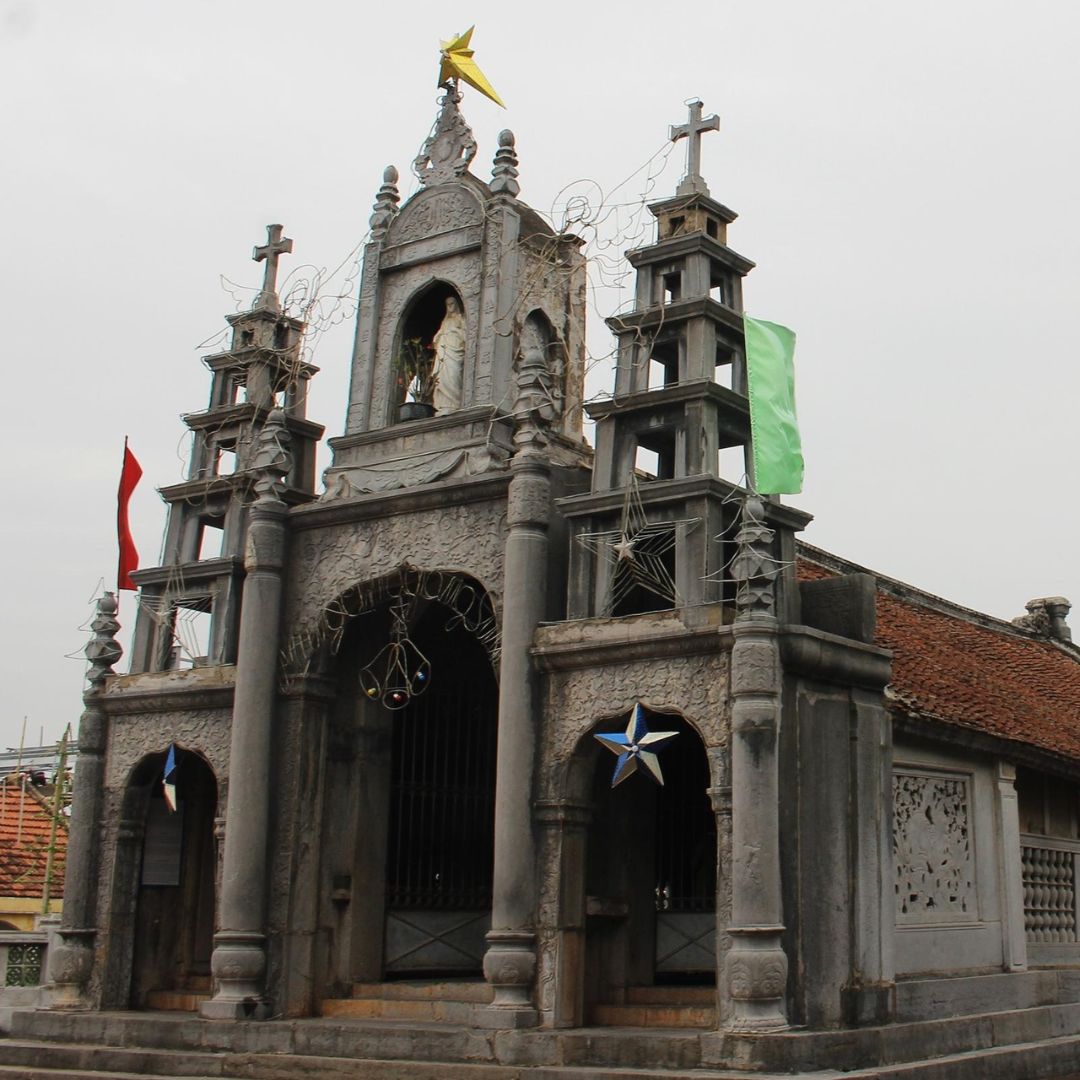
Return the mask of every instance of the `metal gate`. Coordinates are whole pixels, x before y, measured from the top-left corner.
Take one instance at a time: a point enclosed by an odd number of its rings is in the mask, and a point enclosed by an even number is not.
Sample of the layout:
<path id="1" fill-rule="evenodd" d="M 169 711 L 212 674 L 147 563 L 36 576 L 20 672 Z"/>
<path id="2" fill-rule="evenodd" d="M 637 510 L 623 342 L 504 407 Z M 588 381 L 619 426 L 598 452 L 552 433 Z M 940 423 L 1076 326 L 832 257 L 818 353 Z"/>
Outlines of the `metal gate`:
<path id="1" fill-rule="evenodd" d="M 709 777 L 706 757 L 697 733 L 674 717 L 664 716 L 664 727 L 680 729 L 680 737 L 671 743 L 661 759 L 666 784 L 658 790 L 656 828 L 656 874 L 655 901 L 657 910 L 655 972 L 662 974 L 714 974 L 716 967 L 716 918 L 715 914 L 717 839 L 715 818 L 708 795 Z"/>
<path id="2" fill-rule="evenodd" d="M 474 637 L 461 630 L 446 632 L 440 624 L 439 648 L 424 650 L 433 662 L 431 687 L 395 716 L 392 764 L 391 812 L 387 861 L 385 951 L 384 967 L 387 974 L 478 974 L 481 970 L 490 918 L 492 894 L 497 691 L 488 659 Z"/>

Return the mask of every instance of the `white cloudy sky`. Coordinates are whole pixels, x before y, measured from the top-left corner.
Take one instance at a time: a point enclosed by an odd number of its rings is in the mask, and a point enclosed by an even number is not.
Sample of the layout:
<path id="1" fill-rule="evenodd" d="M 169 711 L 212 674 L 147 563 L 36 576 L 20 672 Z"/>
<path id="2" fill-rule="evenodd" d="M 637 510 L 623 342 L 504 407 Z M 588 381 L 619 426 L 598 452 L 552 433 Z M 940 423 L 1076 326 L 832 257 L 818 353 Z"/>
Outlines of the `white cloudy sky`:
<path id="1" fill-rule="evenodd" d="M 749 311 L 795 327 L 807 484 L 794 502 L 817 515 L 806 539 L 972 607 L 1010 618 L 1033 596 L 1062 593 L 1080 602 L 1079 515 L 1075 477 L 1078 390 L 1080 6 L 1061 0 L 904 0 L 714 0 L 707 4 L 426 2 L 403 4 L 208 0 L 0 0 L 0 83 L 5 121 L 0 194 L 5 312 L 3 447 L 6 505 L 0 521 L 8 599 L 1 628 L 0 745 L 16 745 L 25 715 L 29 741 L 54 738 L 79 715 L 83 665 L 78 658 L 92 597 L 115 578 L 114 498 L 123 436 L 127 434 L 147 473 L 132 509 L 144 566 L 156 562 L 164 516 L 153 488 L 180 479 L 185 451 L 180 413 L 204 407 L 209 383 L 198 350 L 237 303 L 220 278 L 255 286 L 260 275 L 249 254 L 269 221 L 282 221 L 295 242 L 293 265 L 338 266 L 362 239 L 383 166 L 396 162 L 404 176 L 435 115 L 437 40 L 476 22 L 477 58 L 509 106 L 505 113 L 470 91 L 463 107 L 481 145 L 474 170 L 486 177 L 500 127 L 516 131 L 524 199 L 546 211 L 568 183 L 586 178 L 622 202 L 642 197 L 647 162 L 695 94 L 722 117 L 722 132 L 705 139 L 704 169 L 714 195 L 741 213 L 728 239 L 759 264 L 745 287 Z M 348 366 L 348 331 L 322 337 L 310 414 L 335 435 L 343 426 Z M 681 173 L 682 151 L 672 154 L 653 191 L 670 192 Z M 120 615 L 129 631 L 134 605 L 126 593 Z M 592 346 L 608 347 L 597 325 Z"/>

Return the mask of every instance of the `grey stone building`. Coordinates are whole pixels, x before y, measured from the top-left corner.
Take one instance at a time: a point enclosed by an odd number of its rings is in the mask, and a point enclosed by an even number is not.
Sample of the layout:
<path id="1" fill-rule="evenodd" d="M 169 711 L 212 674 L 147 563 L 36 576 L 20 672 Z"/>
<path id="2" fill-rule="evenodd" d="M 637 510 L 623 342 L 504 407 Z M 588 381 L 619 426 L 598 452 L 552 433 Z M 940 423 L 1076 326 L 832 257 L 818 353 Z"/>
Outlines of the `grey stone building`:
<path id="1" fill-rule="evenodd" d="M 691 109 L 689 170 L 673 196 L 652 203 L 656 240 L 627 254 L 637 279 L 634 309 L 608 321 L 618 345 L 612 396 L 584 403 L 586 265 L 576 237 L 559 233 L 520 200 L 514 136 L 503 131 L 487 183 L 469 171 L 476 147 L 451 88 L 416 168 L 422 189 L 402 207 L 392 167 L 377 194 L 363 266 L 347 418 L 319 493 L 313 467 L 322 428 L 307 418 L 301 323 L 281 313 L 276 261 L 292 244 L 271 227 L 263 288 L 251 310 L 231 317 L 232 347 L 210 358 L 210 405 L 184 418 L 194 437 L 189 479 L 161 491 L 170 508 L 163 566 L 142 571 L 130 674 L 116 675 L 115 606 L 103 600 L 91 646 L 62 928 L 50 952 L 53 1010 L 15 1018 L 16 1035 L 136 1043 L 212 1055 L 271 1053 L 364 1059 L 368 1076 L 393 1075 L 389 1059 L 454 1063 L 463 1077 L 519 1067 L 646 1070 L 852 1068 L 966 1052 L 972 1076 L 1010 1075 L 1069 1062 L 1080 1026 L 1076 883 L 1079 669 L 1059 600 L 1044 602 L 1017 628 L 967 612 L 796 543 L 809 515 L 738 486 L 752 470 L 742 318 L 742 283 L 754 264 L 727 245 L 735 213 L 713 198 L 698 170 L 701 104 Z M 637 706 L 649 730 L 678 733 L 657 752 L 665 784 L 637 774 L 612 787 L 613 757 L 594 735 L 623 732 Z M 161 783 L 169 746 L 176 746 L 179 811 L 167 809 Z M 191 1010 L 188 1021 L 145 1018 L 153 1008 Z M 745 455 L 737 476 L 721 475 L 732 447 Z M 596 421 L 595 452 L 582 438 L 583 411 Z"/>

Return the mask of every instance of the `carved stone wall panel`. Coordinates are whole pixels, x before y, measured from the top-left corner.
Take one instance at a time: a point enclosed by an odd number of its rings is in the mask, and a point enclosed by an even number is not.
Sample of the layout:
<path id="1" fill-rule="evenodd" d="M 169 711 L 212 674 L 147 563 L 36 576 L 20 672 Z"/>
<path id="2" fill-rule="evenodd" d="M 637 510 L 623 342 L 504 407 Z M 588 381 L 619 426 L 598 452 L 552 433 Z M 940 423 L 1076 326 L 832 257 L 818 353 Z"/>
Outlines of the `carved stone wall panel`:
<path id="1" fill-rule="evenodd" d="M 897 769 L 893 779 L 894 811 L 894 850 L 896 865 L 896 917 L 898 925 L 950 922 L 972 922 L 978 919 L 970 777 L 964 774 L 918 773 Z"/>
<path id="2" fill-rule="evenodd" d="M 231 711 L 226 709 L 197 709 L 193 710 L 116 716 L 111 719 L 105 781 L 107 788 L 122 791 L 133 768 L 147 754 L 165 750 L 172 743 L 203 754 L 213 770 L 219 789 L 219 803 L 228 772 L 231 732 Z"/>
<path id="3" fill-rule="evenodd" d="M 713 770 L 722 756 L 707 752 L 727 746 L 730 728 L 730 704 L 728 694 L 728 657 L 725 652 L 705 655 L 680 656 L 607 664 L 547 675 L 544 686 L 544 720 L 545 726 L 540 773 L 541 798 L 554 799 L 564 794 L 551 790 L 583 736 L 601 719 L 627 715 L 638 700 L 656 711 L 679 713 L 700 732 Z M 723 780 L 713 776 L 714 785 Z"/>
<path id="4" fill-rule="evenodd" d="M 388 232 L 387 245 L 394 245 L 464 228 L 481 223 L 484 217 L 484 210 L 476 196 L 463 185 L 444 185 L 437 188 L 422 191 L 403 206 Z"/>
<path id="5" fill-rule="evenodd" d="M 286 622 L 292 639 L 299 640 L 306 634 L 315 634 L 329 604 L 353 586 L 392 573 L 405 562 L 419 569 L 463 572 L 479 580 L 499 612 L 503 586 L 503 553 L 507 528 L 504 502 L 464 504 L 300 533 L 295 546 L 286 604 Z"/>

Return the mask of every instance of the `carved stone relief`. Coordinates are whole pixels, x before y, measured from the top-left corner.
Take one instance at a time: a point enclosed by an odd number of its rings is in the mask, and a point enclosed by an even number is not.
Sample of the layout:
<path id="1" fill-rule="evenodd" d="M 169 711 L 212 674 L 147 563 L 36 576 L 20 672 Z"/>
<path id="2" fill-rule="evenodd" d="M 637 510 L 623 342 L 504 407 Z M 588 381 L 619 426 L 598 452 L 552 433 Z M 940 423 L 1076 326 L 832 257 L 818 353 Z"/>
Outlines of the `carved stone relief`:
<path id="1" fill-rule="evenodd" d="M 483 219 L 483 209 L 476 198 L 463 187 L 457 186 L 419 193 L 402 209 L 390 229 L 387 240 L 388 244 L 399 244 L 423 238 L 435 234 L 466 228 L 480 223 Z"/>
<path id="2" fill-rule="evenodd" d="M 550 767 L 567 763 L 582 737 L 602 718 L 626 715 L 638 700 L 656 711 L 681 713 L 701 733 L 706 749 L 727 746 L 729 730 L 728 657 L 724 652 L 613 664 L 550 674 L 546 679 L 544 721 L 550 727 L 545 741 L 546 761 L 540 771 L 542 798 L 556 798 L 564 793 L 549 790 L 564 770 Z"/>
<path id="3" fill-rule="evenodd" d="M 220 708 L 115 716 L 110 723 L 110 744 L 107 758 L 105 784 L 107 788 L 123 789 L 134 766 L 147 754 L 164 750 L 172 743 L 202 754 L 210 764 L 219 785 L 219 801 L 222 786 L 227 778 L 231 732 L 231 712 Z"/>
<path id="4" fill-rule="evenodd" d="M 896 917 L 898 925 L 948 921 L 971 922 L 978 918 L 976 893 L 969 778 L 959 774 L 921 774 L 897 770 L 893 779 L 894 809 L 894 850 L 896 865 Z"/>

